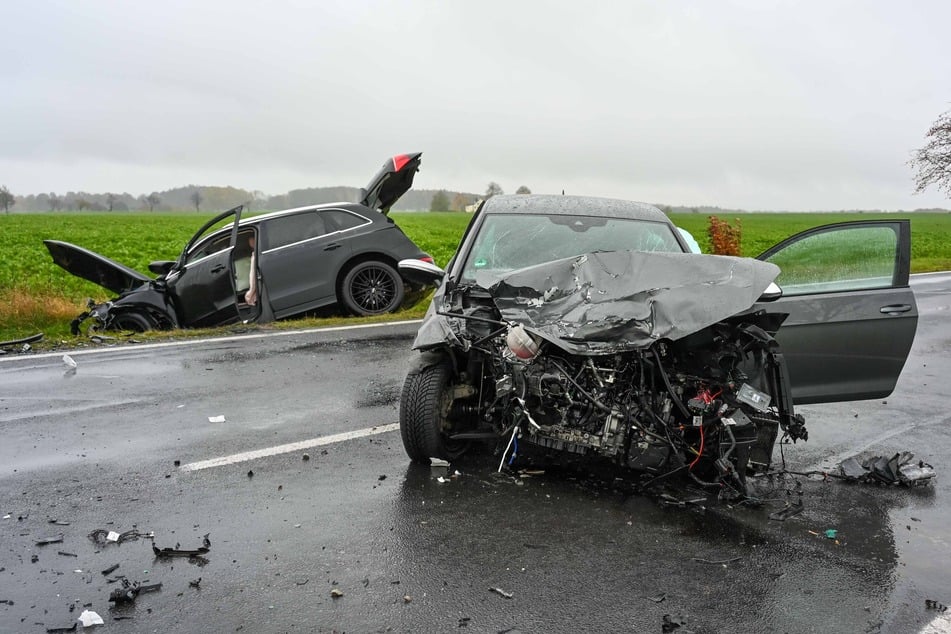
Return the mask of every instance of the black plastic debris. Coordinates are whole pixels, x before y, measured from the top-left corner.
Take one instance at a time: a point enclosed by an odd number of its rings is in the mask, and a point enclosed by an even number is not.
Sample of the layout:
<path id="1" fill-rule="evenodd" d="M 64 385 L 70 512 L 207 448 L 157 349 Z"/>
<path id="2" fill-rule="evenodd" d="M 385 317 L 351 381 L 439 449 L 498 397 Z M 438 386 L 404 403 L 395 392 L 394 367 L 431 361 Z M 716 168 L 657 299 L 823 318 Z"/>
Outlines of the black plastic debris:
<path id="1" fill-rule="evenodd" d="M 946 612 L 949 608 L 945 605 L 935 600 L 931 599 L 927 599 L 925 602 L 926 609 L 941 612 Z"/>
<path id="2" fill-rule="evenodd" d="M 200 589 L 200 586 L 202 578 L 200 576 L 199 578 L 192 580 L 189 581 L 189 587 L 195 588 L 196 589 Z"/>
<path id="3" fill-rule="evenodd" d="M 890 485 L 919 486 L 927 484 L 937 476 L 932 466 L 919 460 L 916 464 L 913 460 L 914 456 L 911 452 L 899 452 L 890 457 L 876 456 L 870 457 L 861 462 L 854 457 L 844 460 L 839 466 L 840 475 L 846 480 Z"/>
<path id="4" fill-rule="evenodd" d="M 117 563 L 101 571 L 101 575 L 102 574 L 107 576 L 119 568 L 120 564 Z"/>
<path id="5" fill-rule="evenodd" d="M 139 594 L 158 591 L 162 588 L 162 583 L 148 584 L 141 584 L 138 582 L 130 582 L 126 579 L 122 579 L 122 587 L 117 588 L 110 593 L 109 601 L 117 605 L 134 603 Z"/>
<path id="6" fill-rule="evenodd" d="M 22 350 L 27 351 L 31 348 L 28 344 L 40 341 L 44 336 L 43 332 L 28 337 L 0 342 L 0 348 L 3 348 L 17 346 L 27 346 Z"/>
<path id="7" fill-rule="evenodd" d="M 57 554 L 62 556 L 73 557 L 75 558 L 79 556 L 76 554 L 64 551 L 58 551 Z"/>
<path id="8" fill-rule="evenodd" d="M 191 550 L 167 547 L 161 549 L 153 545 L 153 551 L 156 557 L 164 558 L 171 557 L 186 557 L 193 558 L 209 553 L 211 545 L 209 537 L 210 534 L 205 534 L 202 539 L 204 544 L 196 549 Z"/>
<path id="9" fill-rule="evenodd" d="M 666 598 L 666 593 L 661 593 L 659 594 L 654 596 L 648 597 L 648 599 L 656 603 L 660 603 L 664 601 Z"/>
<path id="10" fill-rule="evenodd" d="M 673 632 L 687 625 L 687 621 L 686 618 L 679 616 L 673 616 L 669 614 L 665 614 L 662 618 L 662 627 L 661 631 L 666 634 Z"/>
<path id="11" fill-rule="evenodd" d="M 802 501 L 800 500 L 794 503 L 787 502 L 784 508 L 777 510 L 769 515 L 769 520 L 784 521 L 789 518 L 799 514 L 803 512 L 804 508 Z"/>
<path id="12" fill-rule="evenodd" d="M 63 535 L 61 534 L 56 536 L 45 537 L 37 540 L 34 545 L 40 546 L 57 543 L 63 543 Z"/>
<path id="13" fill-rule="evenodd" d="M 47 628 L 46 631 L 49 634 L 58 634 L 72 632 L 76 631 L 79 622 L 74 622 L 71 626 L 67 627 L 55 627 Z"/>

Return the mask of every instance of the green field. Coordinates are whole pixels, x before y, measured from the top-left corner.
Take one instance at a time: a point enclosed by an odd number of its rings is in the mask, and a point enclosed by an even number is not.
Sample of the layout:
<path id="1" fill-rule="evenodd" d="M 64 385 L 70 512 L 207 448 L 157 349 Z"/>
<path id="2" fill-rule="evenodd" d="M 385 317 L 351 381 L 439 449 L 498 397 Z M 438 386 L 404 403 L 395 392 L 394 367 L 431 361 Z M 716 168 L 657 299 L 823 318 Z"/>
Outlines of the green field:
<path id="1" fill-rule="evenodd" d="M 84 309 L 86 298 L 110 299 L 107 291 L 73 276 L 54 265 L 43 244 L 42 239 L 56 239 L 77 244 L 144 272 L 150 261 L 176 258 L 185 242 L 212 214 L 158 213 L 78 213 L 0 214 L 0 334 L 0 341 L 40 332 L 55 340 L 70 339 L 67 322 Z M 912 218 L 912 272 L 924 272 L 951 269 L 951 214 L 802 213 L 798 214 L 747 214 L 723 217 L 732 222 L 738 217 L 742 225 L 742 255 L 754 256 L 789 235 L 817 225 L 853 220 Z M 471 216 L 463 213 L 393 213 L 392 217 L 422 249 L 432 254 L 439 265 L 445 266 Z M 707 216 L 700 214 L 672 214 L 672 220 L 693 234 L 705 252 L 709 252 L 709 239 L 706 235 Z M 418 308 L 406 316 L 417 316 L 422 309 Z"/>

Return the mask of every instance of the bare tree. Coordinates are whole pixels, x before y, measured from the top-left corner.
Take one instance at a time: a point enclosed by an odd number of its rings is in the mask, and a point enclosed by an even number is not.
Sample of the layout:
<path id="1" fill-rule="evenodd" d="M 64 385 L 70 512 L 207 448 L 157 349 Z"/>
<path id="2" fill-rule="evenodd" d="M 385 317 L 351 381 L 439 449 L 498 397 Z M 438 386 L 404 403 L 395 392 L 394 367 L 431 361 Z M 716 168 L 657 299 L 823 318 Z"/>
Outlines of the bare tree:
<path id="1" fill-rule="evenodd" d="M 925 135 L 926 143 L 923 147 L 914 151 L 909 165 L 918 171 L 915 177 L 916 186 L 915 193 L 921 193 L 933 184 L 951 198 L 951 111 L 947 111 L 939 116 Z"/>
<path id="2" fill-rule="evenodd" d="M 107 193 L 106 198 L 107 208 L 110 213 L 114 210 L 115 203 L 117 199 L 116 195 L 112 193 Z"/>
<path id="3" fill-rule="evenodd" d="M 153 192 L 144 199 L 149 208 L 149 212 L 153 212 L 155 207 L 160 204 L 161 200 L 157 192 Z"/>
<path id="4" fill-rule="evenodd" d="M 194 205 L 196 210 L 196 213 L 200 211 L 200 205 L 203 199 L 199 189 L 191 194 L 190 199 Z"/>
<path id="5" fill-rule="evenodd" d="M 90 208 L 91 203 L 84 198 L 76 199 L 75 204 L 78 211 L 84 211 Z"/>
<path id="6" fill-rule="evenodd" d="M 504 194 L 504 192 L 499 184 L 493 181 L 487 185 L 485 198 L 488 199 L 496 195 L 500 195 Z"/>
<path id="7" fill-rule="evenodd" d="M 532 192 L 527 186 L 523 185 L 516 190 L 516 194 L 523 195 L 531 194 Z"/>
<path id="8" fill-rule="evenodd" d="M 9 208 L 15 203 L 15 199 L 14 195 L 10 192 L 5 185 L 0 187 L 0 205 L 4 210 L 6 214 L 9 214 Z"/>
<path id="9" fill-rule="evenodd" d="M 61 198 L 57 195 L 51 191 L 48 198 L 48 203 L 51 211 L 54 212 L 58 211 L 62 206 L 63 202 Z"/>

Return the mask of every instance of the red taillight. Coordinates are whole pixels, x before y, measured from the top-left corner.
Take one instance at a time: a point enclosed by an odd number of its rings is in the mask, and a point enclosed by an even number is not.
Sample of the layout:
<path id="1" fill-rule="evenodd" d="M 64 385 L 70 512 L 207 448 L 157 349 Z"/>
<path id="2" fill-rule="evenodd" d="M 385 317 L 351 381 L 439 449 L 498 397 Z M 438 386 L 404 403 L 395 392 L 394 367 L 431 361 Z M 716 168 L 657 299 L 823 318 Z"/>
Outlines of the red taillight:
<path id="1" fill-rule="evenodd" d="M 434 259 L 430 256 L 424 256 L 426 257 L 417 258 L 423 261 L 432 264 L 434 264 Z"/>
<path id="2" fill-rule="evenodd" d="M 407 155 L 397 155 L 392 158 L 393 163 L 394 167 L 394 171 L 398 172 L 410 161 L 410 157 Z"/>

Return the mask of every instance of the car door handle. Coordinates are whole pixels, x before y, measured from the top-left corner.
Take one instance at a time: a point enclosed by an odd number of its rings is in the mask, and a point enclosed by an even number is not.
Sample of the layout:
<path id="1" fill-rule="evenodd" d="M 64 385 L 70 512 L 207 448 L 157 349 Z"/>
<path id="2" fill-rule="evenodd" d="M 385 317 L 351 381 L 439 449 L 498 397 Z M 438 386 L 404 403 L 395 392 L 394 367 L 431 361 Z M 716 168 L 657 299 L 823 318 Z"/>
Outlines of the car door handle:
<path id="1" fill-rule="evenodd" d="M 324 251 L 329 251 L 334 250 L 343 246 L 339 243 L 331 243 L 324 247 Z"/>
<path id="2" fill-rule="evenodd" d="M 221 272 L 225 270 L 226 268 L 224 265 L 220 264 L 218 265 L 217 265 L 211 269 L 211 273 L 215 273 L 216 274 Z"/>
<path id="3" fill-rule="evenodd" d="M 887 305 L 880 308 L 880 312 L 883 314 L 899 314 L 909 312 L 912 308 L 912 306 L 907 304 L 895 304 L 891 305 Z"/>

